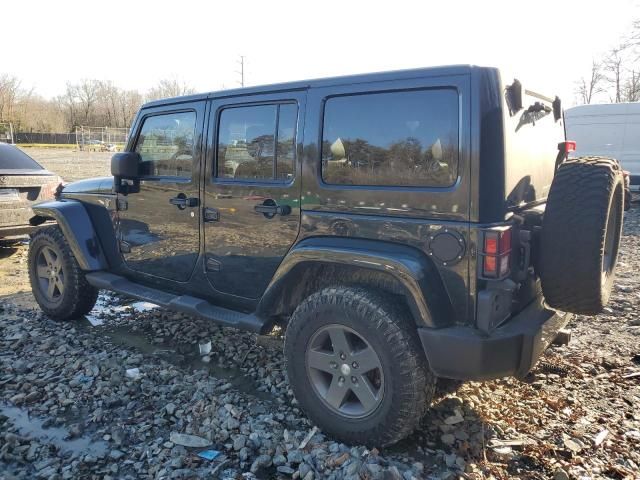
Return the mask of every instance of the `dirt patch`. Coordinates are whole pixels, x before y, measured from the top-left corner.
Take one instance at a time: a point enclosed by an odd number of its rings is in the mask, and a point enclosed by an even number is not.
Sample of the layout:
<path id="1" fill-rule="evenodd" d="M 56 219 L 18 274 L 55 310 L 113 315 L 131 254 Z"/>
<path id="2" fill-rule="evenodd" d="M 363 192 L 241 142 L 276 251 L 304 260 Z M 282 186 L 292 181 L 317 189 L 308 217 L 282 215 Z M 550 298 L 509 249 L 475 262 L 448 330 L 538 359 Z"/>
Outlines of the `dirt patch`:
<path id="1" fill-rule="evenodd" d="M 110 175 L 110 160 L 113 153 L 107 152 L 93 152 L 65 149 L 25 148 L 23 150 L 47 169 L 57 174 L 62 177 L 64 181 L 71 182 L 87 178 L 105 176 Z"/>
<path id="2" fill-rule="evenodd" d="M 31 292 L 27 270 L 27 263 L 28 245 L 26 239 L 25 241 L 13 242 L 0 241 L 0 302 L 9 302 L 27 308 L 36 308 L 37 306 Z"/>

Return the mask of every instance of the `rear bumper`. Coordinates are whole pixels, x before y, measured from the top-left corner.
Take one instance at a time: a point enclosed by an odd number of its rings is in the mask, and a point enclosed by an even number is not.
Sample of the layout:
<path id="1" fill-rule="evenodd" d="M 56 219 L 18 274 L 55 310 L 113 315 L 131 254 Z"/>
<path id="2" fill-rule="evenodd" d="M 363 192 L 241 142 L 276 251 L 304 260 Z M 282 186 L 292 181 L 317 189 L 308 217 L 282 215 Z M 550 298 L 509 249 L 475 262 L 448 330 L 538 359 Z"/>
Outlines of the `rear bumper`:
<path id="1" fill-rule="evenodd" d="M 437 376 L 462 380 L 485 380 L 509 376 L 524 377 L 534 366 L 540 356 L 555 337 L 559 329 L 565 326 L 571 318 L 571 314 L 550 310 L 544 307 L 540 299 L 535 301 L 504 325 L 496 329 L 490 335 L 482 334 L 479 330 L 469 327 L 451 327 L 439 329 L 419 328 L 419 335 L 431 368 Z"/>

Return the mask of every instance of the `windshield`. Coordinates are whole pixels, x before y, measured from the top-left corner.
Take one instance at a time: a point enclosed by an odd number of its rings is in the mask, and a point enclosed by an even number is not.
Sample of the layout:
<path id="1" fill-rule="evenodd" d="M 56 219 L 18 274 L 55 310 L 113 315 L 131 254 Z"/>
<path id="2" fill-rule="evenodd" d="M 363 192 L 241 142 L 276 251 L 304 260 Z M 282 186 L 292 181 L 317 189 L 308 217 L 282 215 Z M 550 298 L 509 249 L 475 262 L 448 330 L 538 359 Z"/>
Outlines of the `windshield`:
<path id="1" fill-rule="evenodd" d="M 0 170 L 10 169 L 31 170 L 41 170 L 44 168 L 18 148 L 11 145 L 0 143 Z"/>

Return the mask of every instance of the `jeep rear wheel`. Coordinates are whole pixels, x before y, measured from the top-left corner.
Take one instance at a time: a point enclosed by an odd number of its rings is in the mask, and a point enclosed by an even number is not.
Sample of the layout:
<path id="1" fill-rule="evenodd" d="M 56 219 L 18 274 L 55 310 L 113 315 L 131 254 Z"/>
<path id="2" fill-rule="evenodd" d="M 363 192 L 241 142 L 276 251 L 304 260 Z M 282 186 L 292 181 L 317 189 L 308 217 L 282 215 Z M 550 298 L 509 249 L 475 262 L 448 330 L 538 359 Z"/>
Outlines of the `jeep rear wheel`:
<path id="1" fill-rule="evenodd" d="M 392 444 L 410 434 L 418 424 L 429 405 L 435 389 L 435 378 L 430 370 L 417 337 L 415 326 L 408 322 L 409 314 L 382 296 L 360 288 L 339 287 L 325 289 L 310 296 L 299 305 L 289 323 L 285 338 L 285 352 L 288 376 L 297 400 L 309 418 L 325 432 L 347 442 L 381 446 Z"/>
<path id="2" fill-rule="evenodd" d="M 89 312 L 95 304 L 99 292 L 87 282 L 64 236 L 57 226 L 40 229 L 33 237 L 30 243 L 28 259 L 29 275 L 33 294 L 41 309 L 49 316 L 57 320 L 65 320 L 79 317 Z"/>
<path id="3" fill-rule="evenodd" d="M 596 314 L 601 312 L 608 302 L 614 278 L 623 221 L 624 182 L 622 172 L 617 161 L 600 157 L 586 157 L 568 161 L 560 165 L 552 184 L 545 211 L 541 239 L 540 273 L 542 288 L 546 301 L 551 307 L 570 312 L 582 314 Z"/>

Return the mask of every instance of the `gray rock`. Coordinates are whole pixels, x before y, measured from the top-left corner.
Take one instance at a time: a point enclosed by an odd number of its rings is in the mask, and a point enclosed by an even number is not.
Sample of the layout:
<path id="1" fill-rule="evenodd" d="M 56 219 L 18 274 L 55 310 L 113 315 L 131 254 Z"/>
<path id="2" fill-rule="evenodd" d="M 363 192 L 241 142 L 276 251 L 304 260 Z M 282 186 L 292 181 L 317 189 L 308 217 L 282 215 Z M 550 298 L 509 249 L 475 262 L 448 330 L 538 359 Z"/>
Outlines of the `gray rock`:
<path id="1" fill-rule="evenodd" d="M 118 460 L 122 458 L 125 454 L 125 453 L 119 450 L 115 449 L 114 449 L 109 452 L 109 457 L 115 460 Z"/>
<path id="2" fill-rule="evenodd" d="M 301 463 L 298 469 L 299 477 L 304 479 L 308 473 L 312 471 L 312 468 L 306 463 Z"/>
<path id="3" fill-rule="evenodd" d="M 233 441 L 233 450 L 238 451 L 245 447 L 246 442 L 246 438 L 244 435 L 240 434 L 236 436 L 235 437 Z"/>
<path id="4" fill-rule="evenodd" d="M 390 467 L 384 471 L 384 480 L 402 480 L 402 475 L 396 466 L 392 466 Z"/>
<path id="5" fill-rule="evenodd" d="M 272 465 L 272 456 L 264 454 L 260 455 L 255 459 L 250 468 L 250 472 L 256 474 L 261 468 L 266 468 Z"/>
<path id="6" fill-rule="evenodd" d="M 116 428 L 111 431 L 111 438 L 116 445 L 122 445 L 124 441 L 125 437 L 124 429 L 120 428 Z"/>
<path id="7" fill-rule="evenodd" d="M 353 461 L 347 464 L 345 470 L 347 475 L 355 475 L 359 470 L 361 465 L 360 461 L 356 460 L 353 460 Z"/>
<path id="8" fill-rule="evenodd" d="M 244 462 L 248 460 L 249 457 L 251 452 L 249 448 L 247 447 L 242 447 L 239 452 L 238 456 L 240 460 Z"/>
<path id="9" fill-rule="evenodd" d="M 211 441 L 207 439 L 198 436 L 186 434 L 183 434 L 175 432 L 171 432 L 170 437 L 170 441 L 177 445 L 181 445 L 187 447 L 199 448 L 203 448 L 211 445 Z"/>
<path id="10" fill-rule="evenodd" d="M 274 465 L 279 466 L 284 465 L 287 463 L 287 459 L 284 455 L 280 454 L 278 454 L 274 456 L 272 460 Z"/>
<path id="11" fill-rule="evenodd" d="M 288 466 L 283 466 L 285 465 L 281 466 L 278 466 L 276 470 L 279 473 L 287 475 L 293 475 L 295 472 L 296 471 L 292 468 Z"/>
<path id="12" fill-rule="evenodd" d="M 445 444 L 448 445 L 452 445 L 454 444 L 456 439 L 454 435 L 449 433 L 445 434 L 444 433 L 441 437 L 441 441 Z"/>
<path id="13" fill-rule="evenodd" d="M 288 451 L 287 457 L 288 463 L 293 464 L 299 464 L 303 462 L 304 460 L 303 453 L 299 450 L 293 450 L 289 452 Z"/>

